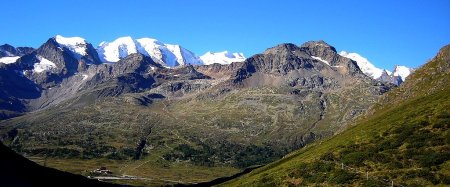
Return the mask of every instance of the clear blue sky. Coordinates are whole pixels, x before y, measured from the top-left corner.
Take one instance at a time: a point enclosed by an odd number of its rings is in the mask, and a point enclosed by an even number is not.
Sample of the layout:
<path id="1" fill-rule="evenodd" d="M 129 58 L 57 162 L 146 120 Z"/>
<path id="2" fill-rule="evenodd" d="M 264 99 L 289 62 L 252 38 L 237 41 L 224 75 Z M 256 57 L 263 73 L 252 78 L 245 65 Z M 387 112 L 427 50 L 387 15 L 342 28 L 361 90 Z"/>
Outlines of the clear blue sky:
<path id="1" fill-rule="evenodd" d="M 54 35 L 59 34 L 66 36 L 81 36 L 96 46 L 102 41 L 110 41 L 122 36 L 130 36 L 134 38 L 147 37 L 155 38 L 163 42 L 179 44 L 199 55 L 209 51 L 224 51 L 243 52 L 248 57 L 277 44 L 286 42 L 298 44 L 311 40 L 324 40 L 338 49 L 358 53 L 366 57 L 378 67 L 391 69 L 396 63 L 413 67 L 419 66 L 435 55 L 442 46 L 450 43 L 450 0 L 375 0 L 371 1 L 355 0 L 325 0 L 319 1 L 306 0 L 183 0 L 70 0 L 58 1 L 16 0 L 12 1 L 2 0 L 0 10 L 2 14 L 0 33 L 0 43 L 8 43 L 15 46 L 28 46 L 37 47 Z"/>

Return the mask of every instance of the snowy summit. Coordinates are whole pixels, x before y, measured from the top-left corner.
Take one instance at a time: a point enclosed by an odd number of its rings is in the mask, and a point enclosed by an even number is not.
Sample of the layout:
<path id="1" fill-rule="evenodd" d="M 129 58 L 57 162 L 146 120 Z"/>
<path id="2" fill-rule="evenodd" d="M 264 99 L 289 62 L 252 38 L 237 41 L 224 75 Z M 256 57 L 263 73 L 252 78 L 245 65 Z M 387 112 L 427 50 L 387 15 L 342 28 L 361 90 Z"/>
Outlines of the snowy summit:
<path id="1" fill-rule="evenodd" d="M 379 68 L 376 67 L 365 58 L 360 55 L 357 53 L 349 53 L 345 51 L 342 51 L 338 54 L 344 57 L 348 58 L 356 62 L 358 66 L 359 66 L 363 73 L 373 78 L 373 79 L 377 79 L 380 78 L 383 72 L 383 70 Z"/>
<path id="2" fill-rule="evenodd" d="M 64 47 L 68 49 L 73 53 L 75 57 L 79 59 L 83 56 L 86 56 L 87 54 L 87 44 L 86 40 L 80 37 L 64 37 L 60 35 L 56 35 L 55 37 L 55 41 L 61 46 L 59 47 Z"/>
<path id="3" fill-rule="evenodd" d="M 345 51 L 342 51 L 338 54 L 344 57 L 348 58 L 356 62 L 357 64 L 363 72 L 365 74 L 373 78 L 373 79 L 382 80 L 393 80 L 391 81 L 387 81 L 397 85 L 401 84 L 400 83 L 405 81 L 407 76 L 409 76 L 414 70 L 414 69 L 406 67 L 407 66 L 395 66 L 394 70 L 392 72 L 388 70 L 384 69 L 377 68 L 364 57 L 356 53 L 349 53 Z M 399 77 L 402 81 L 396 81 Z"/>
<path id="4" fill-rule="evenodd" d="M 392 74 L 393 76 L 397 76 L 401 77 L 402 81 L 405 81 L 406 77 L 408 77 L 414 70 L 414 69 L 406 67 L 407 66 L 402 66 L 396 65 Z"/>
<path id="5" fill-rule="evenodd" d="M 202 64 L 199 58 L 195 54 L 184 48 L 178 45 L 166 44 L 162 43 L 155 39 L 149 38 L 134 39 L 128 36 L 119 38 L 110 43 L 106 42 L 102 42 L 98 47 L 97 51 L 101 60 L 106 63 L 116 62 L 125 57 L 129 55 L 135 53 L 139 53 L 151 57 L 154 61 L 163 65 L 167 67 L 173 67 L 181 65 L 186 65 L 190 64 L 193 65 Z"/>
<path id="6" fill-rule="evenodd" d="M 222 51 L 224 52 L 211 53 L 213 52 L 208 52 L 201 56 L 200 57 L 200 58 L 206 66 L 207 65 L 215 63 L 224 64 L 230 64 L 233 62 L 241 62 L 245 60 L 246 59 L 243 54 L 244 53 L 231 53 L 227 51 Z"/>

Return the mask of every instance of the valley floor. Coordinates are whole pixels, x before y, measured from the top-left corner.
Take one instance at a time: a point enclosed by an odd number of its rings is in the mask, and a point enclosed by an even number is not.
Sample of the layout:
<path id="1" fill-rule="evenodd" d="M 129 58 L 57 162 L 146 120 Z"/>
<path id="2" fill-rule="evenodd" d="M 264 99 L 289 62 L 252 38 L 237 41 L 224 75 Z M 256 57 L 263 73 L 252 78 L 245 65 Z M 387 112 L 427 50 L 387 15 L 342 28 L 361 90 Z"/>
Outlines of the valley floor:
<path id="1" fill-rule="evenodd" d="M 174 184 L 189 184 L 210 181 L 225 176 L 230 176 L 240 171 L 239 169 L 228 167 L 214 167 L 198 166 L 182 162 L 176 163 L 155 163 L 148 159 L 134 161 L 130 160 L 87 159 L 66 159 L 35 157 L 29 157 L 27 158 L 41 165 L 69 172 L 76 174 L 80 174 L 84 176 L 94 178 L 98 177 L 101 180 L 121 184 L 125 184 L 143 186 L 148 186 Z M 113 173 L 109 175 L 93 176 L 92 171 L 101 167 L 105 167 Z"/>

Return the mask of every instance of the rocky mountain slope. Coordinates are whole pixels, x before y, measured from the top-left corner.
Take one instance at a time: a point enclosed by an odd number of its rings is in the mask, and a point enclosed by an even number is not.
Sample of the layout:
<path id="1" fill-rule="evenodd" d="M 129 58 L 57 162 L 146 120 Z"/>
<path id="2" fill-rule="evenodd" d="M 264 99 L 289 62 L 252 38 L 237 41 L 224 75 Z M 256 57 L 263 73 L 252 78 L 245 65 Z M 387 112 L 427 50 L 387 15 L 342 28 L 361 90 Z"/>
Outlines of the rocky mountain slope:
<path id="1" fill-rule="evenodd" d="M 0 97 L 0 119 L 4 119 L 20 115 L 24 113 L 42 109 L 51 106 L 78 96 L 85 89 L 98 83 L 95 80 L 102 82 L 105 77 L 97 78 L 93 81 L 88 80 L 89 76 L 97 73 L 97 71 L 106 71 L 116 65 L 113 65 L 133 54 L 140 54 L 149 57 L 156 63 L 154 68 L 178 67 L 183 69 L 185 65 L 194 64 L 203 64 L 203 61 L 193 53 L 177 45 L 164 44 L 156 40 L 148 38 L 144 38 L 136 40 L 126 37 L 120 38 L 113 42 L 109 43 L 103 42 L 97 50 L 88 42 L 84 39 L 79 37 L 71 37 L 69 38 L 58 35 L 49 40 L 37 49 L 27 48 L 23 47 L 15 48 L 9 45 L 4 45 L 0 47 L 0 68 L 3 73 L 0 76 L 0 86 L 2 90 Z M 217 62 L 225 62 L 230 63 L 234 60 L 243 60 L 241 55 L 240 59 L 230 58 L 228 56 L 222 57 L 218 56 L 221 58 Z M 217 57 L 213 56 L 208 59 L 211 64 L 216 61 Z M 124 72 L 108 72 L 108 74 L 114 74 L 113 78 Z M 107 80 L 112 76 L 106 76 Z"/>
<path id="2" fill-rule="evenodd" d="M 209 52 L 199 57 L 188 50 L 178 45 L 165 44 L 154 39 L 148 38 L 134 39 L 130 37 L 119 38 L 112 42 L 102 42 L 97 49 L 84 39 L 79 37 L 65 37 L 58 35 L 49 40 L 37 49 L 22 47 L 15 48 L 6 44 L 0 47 L 0 67 L 4 73 L 0 75 L 0 83 L 3 93 L 0 97 L 2 101 L 0 105 L 0 119 L 4 119 L 30 112 L 43 109 L 75 97 L 82 91 L 81 86 L 99 66 L 103 67 L 110 66 L 132 54 L 140 54 L 149 57 L 163 68 L 176 68 L 189 65 L 196 65 L 195 69 L 203 69 L 211 73 L 221 66 L 216 64 L 231 64 L 219 69 L 235 69 L 239 65 L 232 65 L 231 62 L 241 62 L 246 59 L 242 53 L 234 53 L 226 52 L 213 53 Z M 383 70 L 380 77 L 373 77 L 373 72 L 378 69 L 364 58 L 355 53 L 340 52 L 339 56 L 347 56 L 355 61 L 364 74 L 368 75 L 375 79 L 385 83 L 393 83 L 397 85 L 404 81 L 405 77 L 410 73 L 410 69 L 402 66 L 397 66 L 393 73 Z M 317 56 L 311 55 L 313 59 L 326 63 L 329 62 Z M 228 75 L 233 72 L 219 70 L 216 74 Z M 213 66 L 201 66 L 206 64 Z M 215 79 L 219 75 L 213 75 Z"/>
<path id="3" fill-rule="evenodd" d="M 64 167 L 59 164 L 54 166 L 67 171 L 79 173 L 74 164 L 79 159 L 95 160 L 92 164 L 110 164 L 120 169 L 116 173 L 161 179 L 163 184 L 170 180 L 179 180 L 183 183 L 198 182 L 230 174 L 241 168 L 257 164 L 264 164 L 279 158 L 289 152 L 341 131 L 351 121 L 368 109 L 384 93 L 392 87 L 369 77 L 362 72 L 356 62 L 339 55 L 333 47 L 322 41 L 308 42 L 300 46 L 292 44 L 281 44 L 249 58 L 242 62 L 235 62 L 224 66 L 219 64 L 166 68 L 152 58 L 139 53 L 133 53 L 114 63 L 106 64 L 95 62 L 86 62 L 93 54 L 87 53 L 78 60 L 74 55 L 74 48 L 62 46 L 53 38 L 33 53 L 23 56 L 16 63 L 5 65 L 5 69 L 26 67 L 28 72 L 24 76 L 14 75 L 4 83 L 16 78 L 28 79 L 29 85 L 36 85 L 34 95 L 21 96 L 24 108 L 37 107 L 35 112 L 0 122 L 1 137 L 4 142 L 18 152 L 34 157 L 49 157 L 50 162 L 63 159 Z M 36 64 L 49 64 L 44 58 L 53 63 L 47 71 L 37 72 Z M 10 91 L 4 91 L 5 97 L 14 94 Z M 189 173 L 180 168 L 190 167 Z M 205 166 L 211 172 L 203 173 Z M 76 40 L 75 47 L 81 42 Z"/>
<path id="4" fill-rule="evenodd" d="M 407 79 L 405 83 L 384 95 L 375 107 L 353 125 L 341 133 L 329 139 L 317 142 L 305 148 L 294 152 L 275 162 L 254 171 L 242 177 L 221 185 L 224 186 L 308 186 L 312 185 L 339 186 L 384 186 L 388 185 L 401 186 L 445 186 L 450 184 L 450 160 L 449 147 L 450 102 L 450 44 L 440 50 L 436 57 L 417 70 Z"/>
<path id="5" fill-rule="evenodd" d="M 20 56 L 18 57 L 31 53 L 34 49 L 30 47 L 18 47 L 16 48 L 10 45 L 6 44 L 0 46 L 0 58 L 7 57 L 13 57 Z"/>

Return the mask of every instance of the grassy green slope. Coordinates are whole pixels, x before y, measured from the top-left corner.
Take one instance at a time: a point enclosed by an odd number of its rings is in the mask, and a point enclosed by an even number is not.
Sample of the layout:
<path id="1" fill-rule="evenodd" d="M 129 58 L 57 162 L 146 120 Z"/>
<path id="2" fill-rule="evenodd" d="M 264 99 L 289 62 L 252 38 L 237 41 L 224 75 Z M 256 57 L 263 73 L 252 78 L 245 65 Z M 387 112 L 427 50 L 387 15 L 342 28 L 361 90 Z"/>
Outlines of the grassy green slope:
<path id="1" fill-rule="evenodd" d="M 342 133 L 330 139 L 314 143 L 307 147 L 292 153 L 280 160 L 227 183 L 223 186 L 275 186 L 320 185 L 350 185 L 381 186 L 392 183 L 411 186 L 418 185 L 450 185 L 450 92 L 449 55 L 450 47 L 446 46 L 440 52 L 437 57 L 425 65 L 409 78 L 403 86 L 389 93 L 370 114 Z"/>

